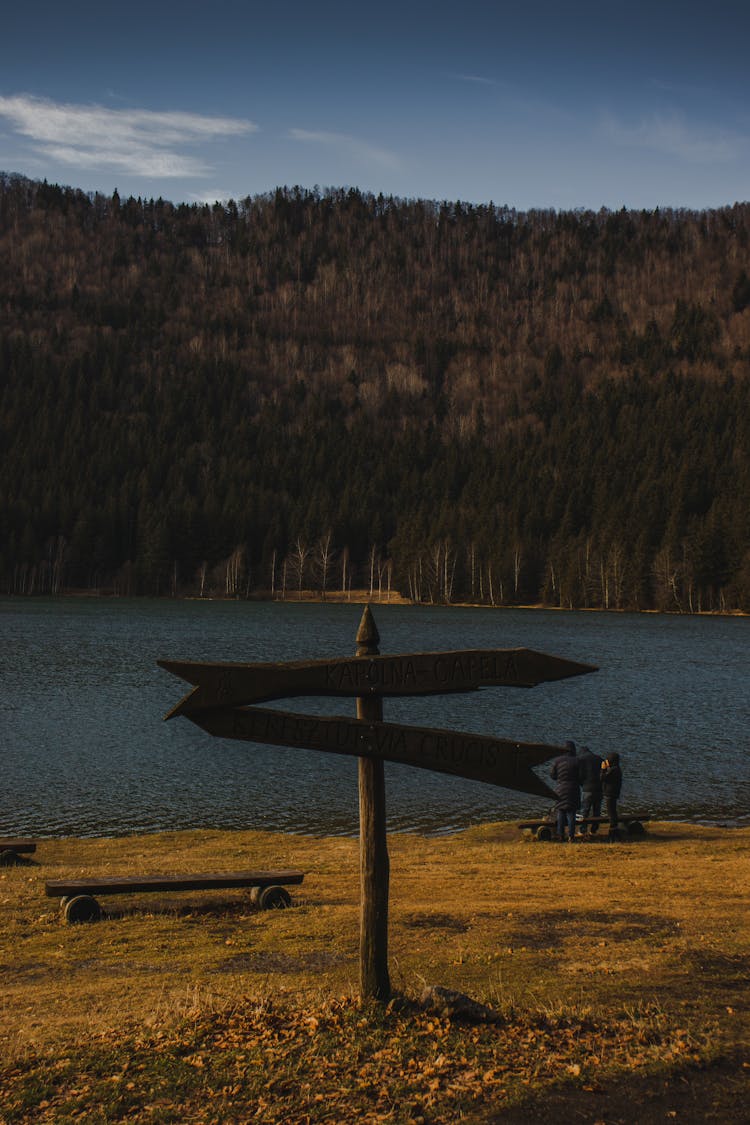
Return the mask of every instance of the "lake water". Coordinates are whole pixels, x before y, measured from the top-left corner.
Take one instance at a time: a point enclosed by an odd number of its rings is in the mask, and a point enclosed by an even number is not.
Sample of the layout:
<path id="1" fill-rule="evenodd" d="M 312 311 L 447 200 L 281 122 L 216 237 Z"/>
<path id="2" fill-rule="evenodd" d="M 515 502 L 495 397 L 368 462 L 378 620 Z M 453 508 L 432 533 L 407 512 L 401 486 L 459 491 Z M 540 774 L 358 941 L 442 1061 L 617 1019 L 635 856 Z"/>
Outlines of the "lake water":
<path id="1" fill-rule="evenodd" d="M 209 737 L 186 719 L 161 720 L 188 687 L 155 665 L 158 658 L 241 661 L 277 661 L 353 655 L 362 605 L 337 605 L 73 599 L 0 601 L 0 835 L 110 835 L 194 827 L 277 829 L 305 833 L 355 833 L 358 825 L 357 760 L 317 752 L 260 746 Z M 664 818 L 727 824 L 750 823 L 750 619 L 383 606 L 372 606 L 384 653 L 523 646 L 599 666 L 597 673 L 530 689 L 488 688 L 472 694 L 384 701 L 385 720 L 484 733 L 519 740 L 559 743 L 570 737 L 602 755 L 619 750 L 625 778 L 622 805 Z M 444 831 L 483 822 L 546 812 L 549 801 L 414 768 L 386 763 L 388 826 L 395 830 Z M 310 713 L 354 715 L 354 700 L 309 699 L 268 704 Z"/>

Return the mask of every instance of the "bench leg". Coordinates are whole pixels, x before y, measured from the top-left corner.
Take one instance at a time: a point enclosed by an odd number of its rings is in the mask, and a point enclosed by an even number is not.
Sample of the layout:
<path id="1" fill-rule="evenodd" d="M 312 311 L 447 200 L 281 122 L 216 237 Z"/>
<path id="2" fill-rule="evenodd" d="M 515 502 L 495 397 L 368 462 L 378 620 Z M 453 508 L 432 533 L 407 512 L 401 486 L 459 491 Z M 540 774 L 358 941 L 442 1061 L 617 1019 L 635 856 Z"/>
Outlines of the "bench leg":
<path id="1" fill-rule="evenodd" d="M 62 900 L 61 905 L 66 922 L 70 924 L 98 921 L 101 917 L 101 908 L 97 900 L 89 895 L 78 895 Z"/>
<path id="2" fill-rule="evenodd" d="M 291 897 L 285 888 L 281 886 L 269 886 L 262 889 L 258 897 L 258 904 L 262 910 L 275 909 L 283 909 L 291 906 Z"/>
<path id="3" fill-rule="evenodd" d="M 0 866 L 11 866 L 22 865 L 23 861 L 18 853 L 11 849 L 5 849 L 0 854 Z"/>

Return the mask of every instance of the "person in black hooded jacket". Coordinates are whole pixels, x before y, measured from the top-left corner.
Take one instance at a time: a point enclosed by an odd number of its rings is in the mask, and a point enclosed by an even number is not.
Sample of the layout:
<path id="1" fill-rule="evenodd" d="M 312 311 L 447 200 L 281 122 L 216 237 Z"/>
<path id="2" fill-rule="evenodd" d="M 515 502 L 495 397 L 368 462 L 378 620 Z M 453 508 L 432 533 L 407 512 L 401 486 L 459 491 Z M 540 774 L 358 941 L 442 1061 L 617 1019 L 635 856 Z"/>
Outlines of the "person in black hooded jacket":
<path id="1" fill-rule="evenodd" d="M 565 744 L 566 752 L 554 760 L 550 776 L 554 781 L 558 800 L 555 806 L 558 838 L 564 839 L 566 823 L 568 830 L 568 839 L 571 843 L 575 839 L 576 815 L 580 802 L 579 778 L 575 742 L 569 741 Z"/>
<path id="2" fill-rule="evenodd" d="M 606 803 L 607 815 L 609 819 L 609 837 L 611 841 L 617 839 L 618 818 L 617 805 L 622 786 L 622 774 L 618 752 L 614 752 L 602 764 L 601 770 L 602 778 L 602 790 Z"/>
<path id="3" fill-rule="evenodd" d="M 590 817 L 599 817 L 601 813 L 602 799 L 602 772 L 603 760 L 586 746 L 582 746 L 577 755 L 578 770 L 582 793 L 581 802 L 581 813 L 584 820 Z M 590 835 L 596 834 L 598 829 L 598 823 L 590 824 Z M 587 834 L 584 824 L 581 830 L 583 835 Z"/>

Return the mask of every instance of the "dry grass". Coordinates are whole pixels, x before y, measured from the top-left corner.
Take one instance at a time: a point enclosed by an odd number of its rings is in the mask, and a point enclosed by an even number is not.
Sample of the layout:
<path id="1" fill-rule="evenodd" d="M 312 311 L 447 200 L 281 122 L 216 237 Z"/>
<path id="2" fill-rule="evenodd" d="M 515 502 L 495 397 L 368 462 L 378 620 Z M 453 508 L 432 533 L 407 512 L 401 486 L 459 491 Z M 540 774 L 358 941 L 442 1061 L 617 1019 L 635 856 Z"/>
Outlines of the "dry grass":
<path id="1" fill-rule="evenodd" d="M 187 832 L 114 839 L 42 841 L 34 865 L 0 869 L 0 1058 L 1 1121 L 76 1120 L 245 1121 L 346 1121 L 348 1103 L 364 1121 L 526 1121 L 543 1103 L 576 1121 L 629 1122 L 632 1097 L 640 1098 L 639 1120 L 750 1120 L 733 1101 L 750 1075 L 750 927 L 746 916 L 750 875 L 750 831 L 658 824 L 636 842 L 563 845 L 526 842 L 512 825 L 499 824 L 444 837 L 391 836 L 390 969 L 400 1003 L 389 1011 L 358 1006 L 358 844 L 353 839 L 297 837 L 256 832 Z M 45 879 L 104 874 L 232 870 L 296 866 L 308 872 L 303 887 L 291 888 L 295 909 L 257 913 L 242 890 L 102 898 L 108 917 L 95 925 L 66 926 L 44 891 Z M 505 1020 L 499 1027 L 475 1029 L 420 1014 L 413 1003 L 425 983 L 449 985 L 500 1009 Z M 148 1090 L 122 1079 L 126 1062 L 150 1076 Z"/>

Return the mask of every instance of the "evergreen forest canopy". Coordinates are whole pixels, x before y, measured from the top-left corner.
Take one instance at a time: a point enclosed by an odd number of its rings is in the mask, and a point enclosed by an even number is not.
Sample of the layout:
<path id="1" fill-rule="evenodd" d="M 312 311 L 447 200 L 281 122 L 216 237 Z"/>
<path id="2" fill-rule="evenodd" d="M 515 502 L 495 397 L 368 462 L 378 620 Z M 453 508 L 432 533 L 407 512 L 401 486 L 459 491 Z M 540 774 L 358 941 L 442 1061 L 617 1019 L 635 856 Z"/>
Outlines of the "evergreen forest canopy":
<path id="1" fill-rule="evenodd" d="M 416 600 L 645 608 L 681 611 L 750 609 L 750 203 L 709 211 L 536 211 L 379 197 L 352 190 L 290 190 L 209 206 L 104 196 L 0 174 L 0 591 L 25 595 L 88 588 L 127 594 L 295 595 L 305 589 L 393 588 Z"/>

